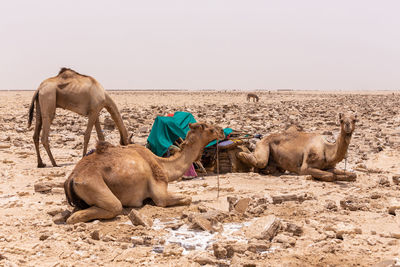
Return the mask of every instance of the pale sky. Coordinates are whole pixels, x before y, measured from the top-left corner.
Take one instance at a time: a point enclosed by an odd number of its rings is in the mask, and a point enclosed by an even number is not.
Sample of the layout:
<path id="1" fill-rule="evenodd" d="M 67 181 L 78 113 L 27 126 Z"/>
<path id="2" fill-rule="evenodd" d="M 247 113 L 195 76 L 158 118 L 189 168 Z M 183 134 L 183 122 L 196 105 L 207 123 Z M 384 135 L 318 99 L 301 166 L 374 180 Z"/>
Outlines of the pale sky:
<path id="1" fill-rule="evenodd" d="M 235 1 L 203 0 L 199 1 L 183 0 L 136 1 L 132 0 L 70 0 L 66 1 L 48 0 L 0 0 L 0 89 L 36 89 L 42 80 L 57 74 L 61 66 L 70 67 L 81 73 L 93 76 L 107 89 L 151 89 L 155 88 L 200 89 L 276 89 L 280 88 L 311 89 L 371 90 L 375 89 L 396 90 L 400 88 L 400 1 L 340 0 L 331 1 L 317 0 Z"/>

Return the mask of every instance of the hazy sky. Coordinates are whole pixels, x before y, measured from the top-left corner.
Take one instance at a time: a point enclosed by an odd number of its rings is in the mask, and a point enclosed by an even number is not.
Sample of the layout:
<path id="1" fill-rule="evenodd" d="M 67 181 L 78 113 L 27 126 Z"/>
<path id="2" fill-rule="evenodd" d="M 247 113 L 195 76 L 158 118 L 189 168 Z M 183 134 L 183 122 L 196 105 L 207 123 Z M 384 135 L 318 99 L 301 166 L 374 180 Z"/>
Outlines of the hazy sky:
<path id="1" fill-rule="evenodd" d="M 81 73 L 93 76 L 107 89 L 116 88 L 137 89 L 156 88 L 273 89 L 282 88 L 307 89 L 400 89 L 400 1 L 339 0 L 331 1 L 319 0 L 233 1 L 204 0 L 198 1 L 182 0 L 136 1 L 70 0 L 66 1 L 48 0 L 1 0 L 0 8 L 0 89 L 36 89 L 42 80 L 57 74 L 60 67 L 70 67 Z"/>

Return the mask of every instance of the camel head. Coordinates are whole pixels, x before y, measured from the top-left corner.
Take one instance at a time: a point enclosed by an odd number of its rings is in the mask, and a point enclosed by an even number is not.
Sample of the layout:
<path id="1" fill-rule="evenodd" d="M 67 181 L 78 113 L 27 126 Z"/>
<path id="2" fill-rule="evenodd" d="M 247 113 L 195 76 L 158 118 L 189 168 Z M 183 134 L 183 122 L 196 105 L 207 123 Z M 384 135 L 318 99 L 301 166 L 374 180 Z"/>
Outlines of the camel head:
<path id="1" fill-rule="evenodd" d="M 358 121 L 357 116 L 358 115 L 345 115 L 341 113 L 339 113 L 339 119 L 341 127 L 341 130 L 345 132 L 347 135 L 351 135 L 353 132 L 355 128 L 355 123 Z"/>
<path id="2" fill-rule="evenodd" d="M 187 135 L 185 141 L 187 140 L 189 142 L 196 140 L 200 141 L 201 143 L 205 145 L 212 141 L 216 139 L 221 140 L 223 140 L 225 137 L 223 130 L 221 127 L 215 126 L 205 123 L 190 123 L 189 126 L 190 130 Z"/>

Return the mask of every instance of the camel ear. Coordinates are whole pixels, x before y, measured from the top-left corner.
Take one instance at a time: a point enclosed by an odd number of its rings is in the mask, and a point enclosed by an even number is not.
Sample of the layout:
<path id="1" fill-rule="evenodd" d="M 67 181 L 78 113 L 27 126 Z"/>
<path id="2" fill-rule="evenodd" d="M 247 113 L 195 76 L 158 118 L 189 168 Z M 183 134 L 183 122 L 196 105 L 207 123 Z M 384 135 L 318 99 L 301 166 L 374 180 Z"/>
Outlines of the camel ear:
<path id="1" fill-rule="evenodd" d="M 354 121 L 357 122 L 359 121 L 358 118 L 357 114 L 354 114 Z"/>
<path id="2" fill-rule="evenodd" d="M 343 114 L 341 113 L 339 113 L 339 120 L 342 120 L 343 116 Z"/>

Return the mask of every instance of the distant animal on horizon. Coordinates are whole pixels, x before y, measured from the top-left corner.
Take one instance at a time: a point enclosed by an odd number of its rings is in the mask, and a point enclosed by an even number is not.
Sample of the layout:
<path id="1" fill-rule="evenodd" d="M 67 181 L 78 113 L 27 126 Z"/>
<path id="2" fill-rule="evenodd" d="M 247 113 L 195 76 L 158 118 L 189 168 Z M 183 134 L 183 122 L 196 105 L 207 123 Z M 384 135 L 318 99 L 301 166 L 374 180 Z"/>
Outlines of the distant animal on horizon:
<path id="1" fill-rule="evenodd" d="M 247 101 L 250 101 L 251 97 L 253 100 L 253 102 L 257 102 L 259 101 L 259 97 L 254 93 L 248 93 L 247 96 Z"/>
<path id="2" fill-rule="evenodd" d="M 248 153 L 242 152 L 238 153 L 238 158 L 245 163 L 261 170 L 267 167 L 274 169 L 275 168 L 281 171 L 288 171 L 296 173 L 300 175 L 310 175 L 315 178 L 324 181 L 352 181 L 356 180 L 356 174 L 349 172 L 336 169 L 335 166 L 345 158 L 355 126 L 357 119 L 356 115 L 344 115 L 340 112 L 339 117 L 341 130 L 336 142 L 332 143 L 327 142 L 324 136 L 317 133 L 312 133 L 302 132 L 293 127 L 281 133 L 275 133 L 265 137 L 257 143 L 254 153 Z"/>
<path id="3" fill-rule="evenodd" d="M 110 113 L 120 133 L 120 141 L 121 145 L 128 145 L 132 136 L 128 138 L 128 134 L 116 105 L 97 80 L 89 76 L 80 74 L 73 70 L 68 68 L 61 68 L 57 76 L 49 78 L 43 81 L 35 92 L 33 96 L 29 110 L 28 129 L 32 123 L 35 103 L 36 105 L 36 121 L 33 138 L 37 156 L 38 168 L 46 167 L 42 160 L 39 149 L 39 138 L 41 130 L 43 129 L 41 140 L 53 166 L 57 166 L 50 149 L 48 137 L 49 137 L 50 126 L 55 116 L 56 108 L 63 108 L 88 117 L 88 122 L 84 137 L 83 156 L 87 151 L 87 147 L 94 124 L 99 141 L 104 141 L 104 138 L 99 121 L 99 113 L 104 107 Z"/>

